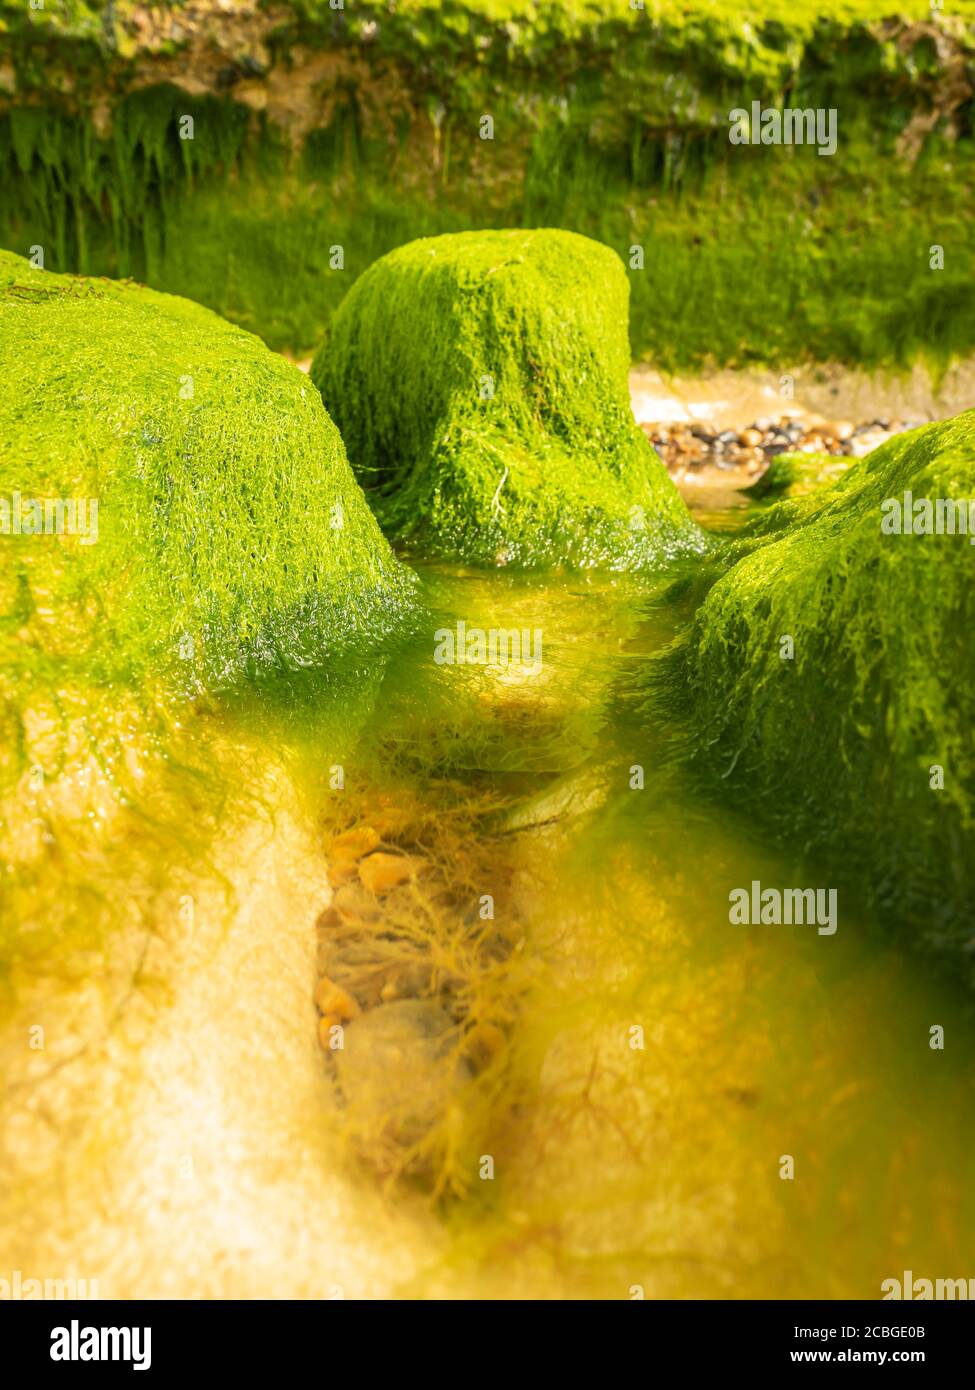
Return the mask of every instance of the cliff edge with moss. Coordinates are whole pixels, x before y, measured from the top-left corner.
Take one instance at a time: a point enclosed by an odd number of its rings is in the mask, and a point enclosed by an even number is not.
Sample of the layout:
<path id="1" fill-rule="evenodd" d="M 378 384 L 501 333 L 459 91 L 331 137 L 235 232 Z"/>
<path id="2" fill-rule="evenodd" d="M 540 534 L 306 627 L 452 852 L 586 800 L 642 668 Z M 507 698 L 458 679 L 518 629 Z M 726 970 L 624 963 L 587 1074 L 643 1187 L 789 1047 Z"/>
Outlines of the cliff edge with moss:
<path id="1" fill-rule="evenodd" d="M 5 0 L 0 11 L 0 240 L 24 253 L 40 245 L 52 270 L 128 275 L 207 304 L 278 346 L 304 355 L 317 345 L 351 280 L 387 250 L 418 237 L 478 227 L 558 226 L 602 240 L 622 255 L 631 279 L 633 350 L 669 368 L 809 359 L 892 365 L 924 356 L 940 362 L 975 349 L 975 301 L 970 282 L 975 186 L 972 134 L 975 3 L 962 0 L 936 12 L 923 0 L 834 0 L 818 5 L 765 0 L 745 14 L 729 1 L 597 5 L 589 0 L 470 0 L 464 4 L 413 0 L 231 5 L 212 0 L 149 7 L 123 0 L 31 8 Z M 837 111 L 837 152 L 823 158 L 811 147 L 729 144 L 729 112 L 753 103 Z"/>

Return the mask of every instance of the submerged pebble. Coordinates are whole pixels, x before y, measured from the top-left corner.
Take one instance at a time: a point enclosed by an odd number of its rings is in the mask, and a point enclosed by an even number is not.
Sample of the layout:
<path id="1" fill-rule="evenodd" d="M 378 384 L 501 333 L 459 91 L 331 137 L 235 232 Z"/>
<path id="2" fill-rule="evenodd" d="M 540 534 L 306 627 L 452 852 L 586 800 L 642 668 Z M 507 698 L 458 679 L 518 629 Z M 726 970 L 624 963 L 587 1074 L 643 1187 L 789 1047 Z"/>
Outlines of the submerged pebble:
<path id="1" fill-rule="evenodd" d="M 329 844 L 329 857 L 338 860 L 358 860 L 376 848 L 380 842 L 380 836 L 372 826 L 366 825 L 353 828 L 334 837 Z"/>
<path id="2" fill-rule="evenodd" d="M 445 1010 L 430 1000 L 404 1000 L 379 1005 L 346 1026 L 343 1048 L 333 1052 L 339 1085 L 346 1100 L 354 1100 L 357 1117 L 364 1130 L 402 1144 L 416 1143 L 439 1120 L 447 1106 L 473 1074 L 472 1066 L 456 1049 L 456 1030 Z"/>
<path id="3" fill-rule="evenodd" d="M 356 1018 L 361 1012 L 360 1005 L 352 995 L 325 974 L 320 980 L 315 992 L 315 1003 L 322 1014 L 336 1017 L 342 1022 Z"/>
<path id="4" fill-rule="evenodd" d="M 358 872 L 361 883 L 370 892 L 378 896 L 409 881 L 423 868 L 424 862 L 417 857 L 377 852 L 359 861 Z"/>

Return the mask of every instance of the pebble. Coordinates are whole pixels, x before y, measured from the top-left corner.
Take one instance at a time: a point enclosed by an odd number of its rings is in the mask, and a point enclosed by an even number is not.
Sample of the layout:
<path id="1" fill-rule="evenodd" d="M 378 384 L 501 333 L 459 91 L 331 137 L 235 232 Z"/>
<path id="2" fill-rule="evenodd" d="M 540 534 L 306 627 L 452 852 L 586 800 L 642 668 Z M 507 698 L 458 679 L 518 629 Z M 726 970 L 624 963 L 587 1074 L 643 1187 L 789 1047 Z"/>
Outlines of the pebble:
<path id="1" fill-rule="evenodd" d="M 891 436 L 877 430 L 858 432 L 849 440 L 849 448 L 845 451 L 856 457 L 861 457 L 871 452 Z"/>
<path id="2" fill-rule="evenodd" d="M 820 421 L 815 424 L 805 423 L 788 413 L 775 420 L 764 416 L 742 431 L 712 429 L 700 421 L 653 424 L 644 423 L 641 427 L 670 471 L 680 476 L 686 471 L 709 466 L 743 471 L 749 474 L 761 473 L 774 456 L 789 452 L 828 453 L 837 456 L 859 457 L 877 447 L 893 435 L 917 424 L 896 419 L 878 419 L 856 424 L 849 420 Z"/>
<path id="3" fill-rule="evenodd" d="M 337 859 L 328 863 L 327 870 L 328 881 L 333 888 L 337 888 L 357 874 L 357 866 L 354 860 Z"/>
<path id="4" fill-rule="evenodd" d="M 357 1018 L 361 1012 L 360 1006 L 353 996 L 325 974 L 319 981 L 315 993 L 315 1004 L 323 1015 L 332 1016 L 343 1022 Z"/>
<path id="5" fill-rule="evenodd" d="M 335 928 L 342 924 L 342 917 L 338 911 L 333 897 L 332 902 L 320 913 L 316 923 L 316 930 L 320 932 L 324 930 Z"/>
<path id="6" fill-rule="evenodd" d="M 331 839 L 328 850 L 329 856 L 339 860 L 357 860 L 368 854 L 380 844 L 380 837 L 377 831 L 370 825 L 352 828 Z"/>
<path id="7" fill-rule="evenodd" d="M 425 1000 L 403 1000 L 379 1005 L 345 1026 L 344 1048 L 333 1052 L 337 1078 L 346 1103 L 354 1109 L 356 1127 L 366 1133 L 385 1134 L 404 1145 L 415 1143 L 441 1119 L 458 1092 L 474 1073 L 469 1061 L 456 1052 L 455 1030 L 450 1018 L 438 1004 Z"/>
<path id="8" fill-rule="evenodd" d="M 320 1044 L 324 1050 L 332 1054 L 334 1050 L 332 1028 L 342 1026 L 342 1021 L 335 1016 L 323 1015 L 319 1021 L 318 1035 Z"/>
<path id="9" fill-rule="evenodd" d="M 412 879 L 423 865 L 423 861 L 411 856 L 376 852 L 361 860 L 358 865 L 358 872 L 361 883 L 369 892 L 378 896 Z"/>
<path id="10" fill-rule="evenodd" d="M 316 926 L 320 933 L 342 927 L 356 927 L 364 930 L 374 926 L 381 918 L 381 909 L 374 896 L 366 893 L 358 882 L 345 882 L 335 889 L 331 902 L 319 915 Z"/>
<path id="11" fill-rule="evenodd" d="M 364 1010 L 395 999 L 429 996 L 433 988 L 434 966 L 427 960 L 402 950 L 402 944 L 386 933 L 373 933 L 364 938 L 341 935 L 320 942 L 318 957 L 319 970 L 348 992 Z"/>
<path id="12" fill-rule="evenodd" d="M 506 1045 L 505 1035 L 496 1025 L 489 1023 L 479 1023 L 474 1028 L 465 1040 L 465 1048 L 477 1070 L 483 1070 L 502 1054 Z"/>

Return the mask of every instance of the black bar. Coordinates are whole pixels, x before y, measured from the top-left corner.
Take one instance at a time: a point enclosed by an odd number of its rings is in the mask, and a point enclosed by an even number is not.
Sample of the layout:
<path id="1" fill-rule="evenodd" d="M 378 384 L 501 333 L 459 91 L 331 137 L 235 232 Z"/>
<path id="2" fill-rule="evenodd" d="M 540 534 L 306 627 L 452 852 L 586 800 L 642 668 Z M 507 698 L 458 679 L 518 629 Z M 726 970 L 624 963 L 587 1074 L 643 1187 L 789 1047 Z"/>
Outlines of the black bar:
<path id="1" fill-rule="evenodd" d="M 516 1308 L 511 1326 L 497 1324 L 498 1311 L 481 1306 L 474 1315 L 482 1324 L 462 1332 L 472 1354 L 467 1366 L 457 1356 L 458 1319 L 465 1316 L 455 1302 L 426 1327 L 423 1309 L 408 1305 L 411 1326 L 397 1330 L 403 1304 L 350 1306 L 339 1299 L 316 1302 L 25 1302 L 8 1304 L 0 1312 L 6 1364 L 18 1365 L 18 1375 L 45 1372 L 67 1382 L 79 1373 L 155 1375 L 169 1383 L 182 1372 L 223 1377 L 239 1373 L 250 1383 L 261 1373 L 307 1374 L 311 1385 L 365 1373 L 371 1378 L 386 1361 L 398 1375 L 442 1380 L 446 1367 L 461 1384 L 495 1366 L 507 1379 L 520 1361 L 519 1379 L 552 1379 L 552 1371 L 563 1359 L 578 1376 L 591 1354 L 605 1371 L 634 1357 L 634 1370 L 676 1365 L 691 1373 L 701 1370 L 747 1373 L 757 1368 L 782 1373 L 797 1367 L 864 1366 L 907 1371 L 937 1369 L 947 1382 L 966 1361 L 973 1329 L 969 1303 L 960 1302 L 646 1302 L 614 1313 L 608 1303 L 575 1305 L 563 1334 L 547 1327 L 548 1316 L 560 1316 L 552 1304 L 534 1305 L 530 1321 Z M 81 1355 L 82 1350 L 129 1351 L 130 1360 L 52 1360 L 53 1347 Z M 135 1340 L 109 1335 L 102 1341 L 101 1329 L 138 1329 Z M 544 1356 L 545 1372 L 532 1368 L 532 1349 Z M 135 1360 L 146 1361 L 145 1328 L 149 1328 L 148 1365 L 136 1372 Z"/>

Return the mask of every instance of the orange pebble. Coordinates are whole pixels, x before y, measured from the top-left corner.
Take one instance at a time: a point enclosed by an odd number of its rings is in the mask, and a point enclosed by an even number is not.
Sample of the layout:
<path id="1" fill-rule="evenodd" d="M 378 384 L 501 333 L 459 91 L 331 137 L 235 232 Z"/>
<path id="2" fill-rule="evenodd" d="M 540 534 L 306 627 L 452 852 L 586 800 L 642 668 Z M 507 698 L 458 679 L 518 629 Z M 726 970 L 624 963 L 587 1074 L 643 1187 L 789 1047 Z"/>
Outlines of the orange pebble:
<path id="1" fill-rule="evenodd" d="M 321 1014 L 334 1016 L 342 1022 L 356 1018 L 361 1012 L 359 1005 L 352 995 L 338 985 L 327 976 L 323 976 L 319 981 L 315 994 L 315 1002 Z"/>

